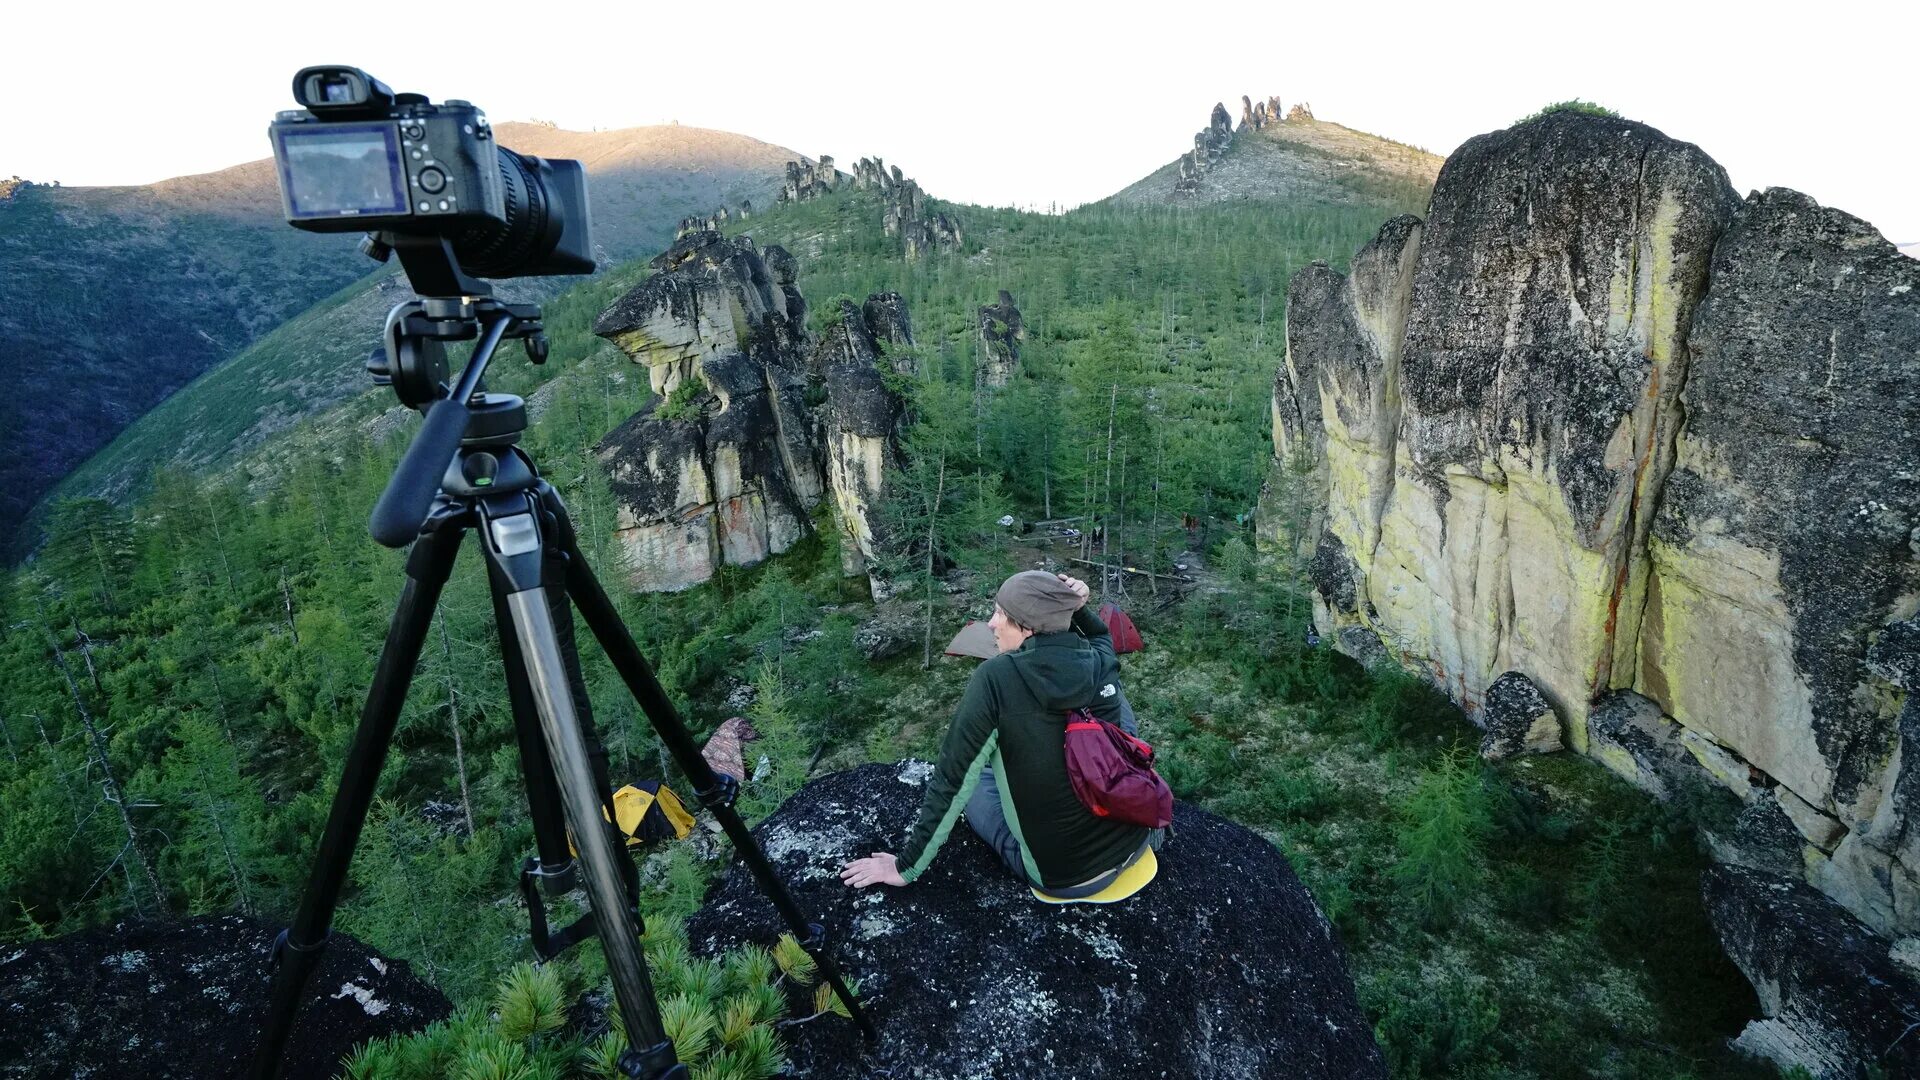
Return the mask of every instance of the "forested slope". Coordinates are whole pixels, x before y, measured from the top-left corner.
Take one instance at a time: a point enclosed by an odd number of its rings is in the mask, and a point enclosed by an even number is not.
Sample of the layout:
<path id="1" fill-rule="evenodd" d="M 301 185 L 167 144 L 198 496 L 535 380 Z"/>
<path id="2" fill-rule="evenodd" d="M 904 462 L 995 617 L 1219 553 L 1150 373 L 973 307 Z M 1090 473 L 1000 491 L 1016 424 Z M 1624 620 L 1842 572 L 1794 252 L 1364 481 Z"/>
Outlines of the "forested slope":
<path id="1" fill-rule="evenodd" d="M 891 288 L 908 300 L 921 376 L 904 382 L 917 416 L 891 514 L 931 537 L 957 570 L 882 607 L 947 628 L 981 615 L 1001 574 L 1066 551 L 1034 546 L 995 524 L 1000 517 L 1098 516 L 1116 562 L 1206 569 L 1193 589 L 1133 581 L 1125 596 L 1151 642 L 1124 675 L 1177 793 L 1256 828 L 1286 851 L 1351 949 L 1364 1003 L 1398 1076 L 1747 1075 L 1719 1044 L 1752 1010 L 1743 985 L 1707 939 L 1686 817 L 1647 809 L 1622 785 L 1578 761 L 1539 758 L 1482 770 L 1452 707 L 1413 681 L 1370 676 L 1306 642 L 1308 603 L 1298 566 L 1254 551 L 1245 524 L 1266 471 L 1269 380 L 1284 351 L 1279 312 L 1289 274 L 1317 257 L 1342 265 L 1383 217 L 1418 205 L 1089 209 L 1058 217 L 960 207 L 965 247 L 906 262 L 869 194 L 846 191 L 755 216 L 747 231 L 794 253 L 817 326 L 848 297 Z M 78 500 L 58 506 L 42 557 L 7 578 L 0 615 L 0 934 L 22 939 L 130 916 L 237 909 L 280 917 L 290 910 L 320 828 L 400 579 L 402 557 L 367 540 L 364 519 L 413 424 L 371 387 L 269 440 L 237 469 L 162 474 L 133 507 Z M 469 553 L 447 592 L 338 924 L 431 978 L 469 1011 L 430 1038 L 507 1053 L 517 1037 L 555 1076 L 575 1067 L 577 1047 L 505 1033 L 486 1018 L 493 983 L 527 953 L 512 872 L 531 845 L 483 576 Z M 620 600 L 637 636 L 700 734 L 742 710 L 760 728 L 767 771 L 742 802 L 760 818 L 814 771 L 935 751 L 969 662 L 864 661 L 853 631 L 876 614 L 864 581 L 843 579 L 830 527 L 783 557 L 681 594 Z M 570 500 L 591 560 L 610 570 L 614 506 L 592 445 L 648 400 L 643 374 L 586 327 L 643 269 L 635 265 L 583 286 L 549 306 L 554 356 L 542 369 L 503 356 L 492 388 L 530 395 L 538 418 L 525 442 Z M 681 843 L 649 857 L 643 876 L 663 985 L 719 1010 L 723 988 L 749 984 L 687 961 L 673 918 L 693 911 L 715 866 Z M 620 781 L 661 775 L 662 755 L 605 662 L 589 654 L 586 681 Z M 997 396 L 975 393 L 979 309 L 1005 288 L 1024 312 L 1019 376 Z M 559 968 L 573 990 L 598 980 L 592 946 Z"/>

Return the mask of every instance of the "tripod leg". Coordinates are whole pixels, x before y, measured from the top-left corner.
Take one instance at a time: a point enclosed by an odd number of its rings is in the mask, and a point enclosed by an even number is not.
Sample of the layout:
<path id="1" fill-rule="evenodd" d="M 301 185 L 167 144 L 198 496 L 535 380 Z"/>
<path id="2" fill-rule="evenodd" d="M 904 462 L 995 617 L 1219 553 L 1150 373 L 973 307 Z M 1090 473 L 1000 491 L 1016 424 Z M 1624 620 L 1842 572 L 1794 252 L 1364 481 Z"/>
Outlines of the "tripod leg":
<path id="1" fill-rule="evenodd" d="M 326 945 L 332 919 L 365 818 L 376 791 L 379 776 L 442 589 L 454 563 L 465 529 L 450 527 L 420 536 L 407 559 L 407 578 L 393 616 L 302 901 L 292 925 L 275 942 L 276 971 L 251 1075 L 266 1080 L 278 1075 L 281 1056 L 298 1012 L 302 992 Z"/>
<path id="2" fill-rule="evenodd" d="M 559 542 L 568 555 L 567 589 L 590 629 L 612 661 L 683 773 L 689 778 L 701 803 L 715 815 L 761 888 L 817 964 L 821 972 L 869 1039 L 878 1034 L 825 948 L 823 928 L 808 920 L 732 805 L 735 786 L 729 777 L 724 783 L 706 761 L 608 597 L 582 557 L 574 529 L 556 492 L 543 482 L 540 497 L 558 524 Z"/>
<path id="3" fill-rule="evenodd" d="M 560 797 L 578 849 L 586 887 L 631 1050 L 621 1066 L 632 1075 L 669 1080 L 687 1075 L 663 1029 L 618 861 L 629 857 L 614 847 L 602 813 L 602 799 L 574 703 L 572 685 L 549 606 L 549 594 L 539 581 L 541 561 L 532 506 L 518 512 L 484 517 L 488 534 L 487 557 L 516 589 L 504 598 L 522 656 Z"/>
<path id="4" fill-rule="evenodd" d="M 551 545 L 543 569 L 543 580 L 557 644 L 565 664 L 580 731 L 586 745 L 590 770 L 603 805 L 608 834 L 617 851 L 625 848 L 626 838 L 617 825 L 608 755 L 596 726 L 576 644 L 574 614 L 565 589 L 567 555 Z M 637 912 L 640 893 L 638 870 L 632 858 L 620 858 L 618 864 L 632 904 Z"/>
<path id="5" fill-rule="evenodd" d="M 537 857 L 531 871 L 550 896 L 572 890 L 578 875 L 568 840 L 552 762 L 541 730 L 522 651 L 506 599 L 513 587 L 495 566 L 489 564 L 489 580 L 497 629 L 500 637 L 509 698 L 536 844 Z"/>

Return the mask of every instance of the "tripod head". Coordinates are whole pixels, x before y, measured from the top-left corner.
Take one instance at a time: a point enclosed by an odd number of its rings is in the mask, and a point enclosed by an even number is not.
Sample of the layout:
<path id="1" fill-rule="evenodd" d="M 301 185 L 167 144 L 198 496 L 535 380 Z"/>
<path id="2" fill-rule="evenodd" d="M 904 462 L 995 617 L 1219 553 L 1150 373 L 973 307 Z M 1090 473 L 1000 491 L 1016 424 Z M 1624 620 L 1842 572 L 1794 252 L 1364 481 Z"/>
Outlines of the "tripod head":
<path id="1" fill-rule="evenodd" d="M 377 385 L 389 385 L 401 402 L 424 413 L 426 418 L 372 512 L 369 528 L 375 540 L 386 547 L 403 548 L 415 538 L 442 488 L 466 495 L 493 488 L 496 481 L 525 470 L 531 484 L 531 467 L 518 452 L 503 457 L 496 452 L 512 446 L 526 426 L 525 404 L 516 396 L 483 393 L 480 382 L 501 341 L 519 338 L 530 362 L 544 363 L 549 350 L 539 305 L 504 303 L 486 295 L 431 296 L 397 305 L 388 313 L 383 347 L 374 351 L 367 366 Z M 458 377 L 450 382 L 446 342 L 477 339 L 478 343 Z M 508 459 L 519 467 L 501 471 Z"/>

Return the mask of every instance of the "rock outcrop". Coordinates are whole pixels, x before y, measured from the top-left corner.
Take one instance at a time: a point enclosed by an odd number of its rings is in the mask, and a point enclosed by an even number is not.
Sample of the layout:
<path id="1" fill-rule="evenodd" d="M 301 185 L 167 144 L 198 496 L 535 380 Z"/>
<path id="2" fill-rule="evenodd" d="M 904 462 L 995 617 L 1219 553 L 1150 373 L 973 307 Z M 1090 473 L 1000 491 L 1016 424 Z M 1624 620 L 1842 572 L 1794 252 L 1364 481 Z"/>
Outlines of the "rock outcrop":
<path id="1" fill-rule="evenodd" d="M 786 162 L 784 182 L 775 199 L 779 202 L 802 202 L 836 191 L 843 175 L 836 169 L 832 155 L 821 155 L 816 163 L 801 159 Z"/>
<path id="2" fill-rule="evenodd" d="M 1114 906 L 1052 906 L 1037 902 L 964 826 L 957 828 L 929 870 L 908 889 L 851 890 L 836 877 L 843 861 L 897 845 L 919 803 L 928 772 L 925 763 L 866 766 L 811 782 L 756 829 L 756 836 L 803 909 L 824 926 L 839 965 L 855 979 L 883 1038 L 866 1044 L 850 1021 L 828 1017 L 786 1029 L 795 1071 L 811 1077 L 941 1076 L 1211 1077 L 1384 1077 L 1386 1072 L 1333 930 L 1277 849 L 1253 832 L 1184 804 L 1176 804 L 1173 835 L 1161 852 L 1159 876 L 1139 894 Z M 771 944 L 785 928 L 742 866 L 733 866 L 687 925 L 695 950 L 711 955 L 744 942 Z"/>
<path id="3" fill-rule="evenodd" d="M 1326 203 L 1365 207 L 1422 205 L 1441 164 L 1441 158 L 1406 144 L 1316 119 L 1300 111 L 1285 119 L 1277 96 L 1262 102 L 1244 96 L 1239 121 L 1229 129 L 1222 111 L 1196 139 L 1197 144 L 1159 170 L 1115 193 L 1111 202 L 1122 206 L 1187 207 L 1218 202 Z"/>
<path id="4" fill-rule="evenodd" d="M 1198 189 L 1200 178 L 1223 157 L 1232 144 L 1234 135 L 1231 118 L 1223 103 L 1216 103 L 1210 116 L 1208 126 L 1195 134 L 1193 149 L 1179 159 L 1179 176 L 1175 186 L 1176 193 L 1187 194 Z"/>
<path id="5" fill-rule="evenodd" d="M 1287 358 L 1273 400 L 1276 470 L 1290 464 L 1324 495 L 1324 516 L 1292 515 L 1309 530 L 1320 631 L 1356 654 L 1370 639 L 1480 717 L 1497 674 L 1523 673 L 1565 721 L 1565 740 L 1661 799 L 1704 785 L 1738 797 L 1741 823 L 1714 848 L 1746 864 L 1794 871 L 1880 935 L 1920 934 L 1920 629 L 1920 269 L 1863 222 L 1780 188 L 1737 199 L 1719 166 L 1698 149 L 1619 118 L 1555 113 L 1468 142 L 1443 166 L 1427 219 L 1390 221 L 1343 277 L 1321 265 L 1301 271 L 1289 290 Z"/>
<path id="6" fill-rule="evenodd" d="M 896 293 L 873 295 L 861 309 L 843 299 L 838 320 L 825 332 L 812 361 L 826 387 L 826 470 L 839 524 L 843 571 L 850 577 L 869 572 L 884 543 L 880 509 L 886 494 L 888 475 L 903 464 L 899 438 L 904 409 L 900 394 L 886 383 L 882 343 L 907 333 L 904 300 Z"/>
<path id="7" fill-rule="evenodd" d="M 862 316 L 866 326 L 878 342 L 885 342 L 893 368 L 903 374 L 914 374 L 914 365 L 910 350 L 915 344 L 909 315 L 904 298 L 897 292 L 873 293 L 862 306 Z"/>
<path id="8" fill-rule="evenodd" d="M 976 388 L 997 389 L 1007 387 L 1018 369 L 1019 356 L 1018 343 L 1026 338 L 1021 314 L 1010 293 L 1002 288 L 995 304 L 981 306 L 978 311 L 979 349 L 976 365 Z"/>
<path id="9" fill-rule="evenodd" d="M 751 200 L 743 200 L 737 209 L 724 206 L 704 216 L 689 216 L 680 221 L 675 234 L 675 240 L 680 240 L 691 234 L 702 232 L 719 231 L 731 221 L 747 221 L 751 216 Z"/>
<path id="10" fill-rule="evenodd" d="M 0 1079 L 37 1080 L 125 1075 L 184 1080 L 225 1080 L 248 1075 L 272 971 L 267 959 L 278 928 L 240 916 L 203 916 L 180 922 L 137 922 L 105 927 L 0 950 Z M 337 930 L 308 986 L 308 996 L 283 1058 L 283 1076 L 290 1080 L 333 1080 L 343 1057 L 368 1039 L 417 1030 L 450 1014 L 450 1005 L 439 991 L 412 974 L 408 963 L 383 957 Z"/>
<path id="11" fill-rule="evenodd" d="M 1703 897 L 1723 948 L 1758 990 L 1763 1018 L 1748 1024 L 1734 1045 L 1785 1070 L 1800 1067 L 1821 1080 L 1870 1076 L 1920 1076 L 1920 975 L 1891 958 L 1887 942 L 1820 893 L 1799 881 L 1745 867 L 1715 866 L 1703 874 Z"/>
<path id="12" fill-rule="evenodd" d="M 886 166 L 880 158 L 863 157 L 855 164 L 854 179 L 856 189 L 874 191 L 883 201 L 883 227 L 886 234 L 901 238 L 905 257 L 914 260 L 937 250 L 958 248 L 964 242 L 959 220 L 932 208 L 929 198 L 915 181 L 904 176 L 898 166 Z"/>
<path id="13" fill-rule="evenodd" d="M 651 591 L 682 589 L 707 580 L 722 564 L 751 565 L 788 549 L 810 529 L 810 513 L 824 492 L 818 441 L 805 399 L 805 308 L 793 283 L 792 258 L 775 246 L 763 257 L 749 238 L 728 239 L 705 231 L 683 238 L 652 264 L 659 270 L 601 314 L 593 328 L 647 368 L 657 401 L 606 436 L 597 447 L 620 509 L 618 528 L 628 579 L 635 588 Z"/>
<path id="14" fill-rule="evenodd" d="M 1280 100 L 1277 95 L 1269 97 L 1263 101 L 1255 101 L 1247 95 L 1242 95 L 1243 106 L 1241 124 L 1241 131 L 1256 131 L 1264 129 L 1269 123 L 1277 123 L 1281 121 L 1281 111 Z"/>
<path id="15" fill-rule="evenodd" d="M 684 237 L 652 263 L 658 271 L 601 313 L 593 329 L 647 368 L 656 401 L 607 435 L 597 447 L 619 508 L 618 528 L 629 585 L 641 591 L 682 590 L 709 579 L 721 565 L 750 565 L 789 549 L 811 530 L 811 511 L 830 490 L 842 529 L 843 562 L 850 576 L 867 573 L 880 544 L 878 514 L 889 472 L 902 464 L 898 437 L 903 402 L 880 371 L 885 363 L 911 364 L 911 326 L 905 302 L 897 293 L 873 294 L 861 308 L 844 301 L 838 319 L 817 344 L 809 336 L 793 257 L 778 245 L 759 251 L 748 236 L 729 239 L 709 230 Z M 821 390 L 819 407 L 808 404 L 814 387 Z"/>

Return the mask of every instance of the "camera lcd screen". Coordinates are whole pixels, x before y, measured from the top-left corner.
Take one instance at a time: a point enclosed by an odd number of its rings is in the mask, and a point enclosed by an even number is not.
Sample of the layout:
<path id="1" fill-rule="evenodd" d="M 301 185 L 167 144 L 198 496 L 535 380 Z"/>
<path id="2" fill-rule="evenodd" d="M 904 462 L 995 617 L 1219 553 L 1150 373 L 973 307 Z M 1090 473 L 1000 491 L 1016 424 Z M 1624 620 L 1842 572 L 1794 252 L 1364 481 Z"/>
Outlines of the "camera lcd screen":
<path id="1" fill-rule="evenodd" d="M 309 131 L 280 129 L 282 177 L 294 217 L 304 218 L 406 213 L 406 191 L 395 132 L 391 125 L 333 125 Z"/>

